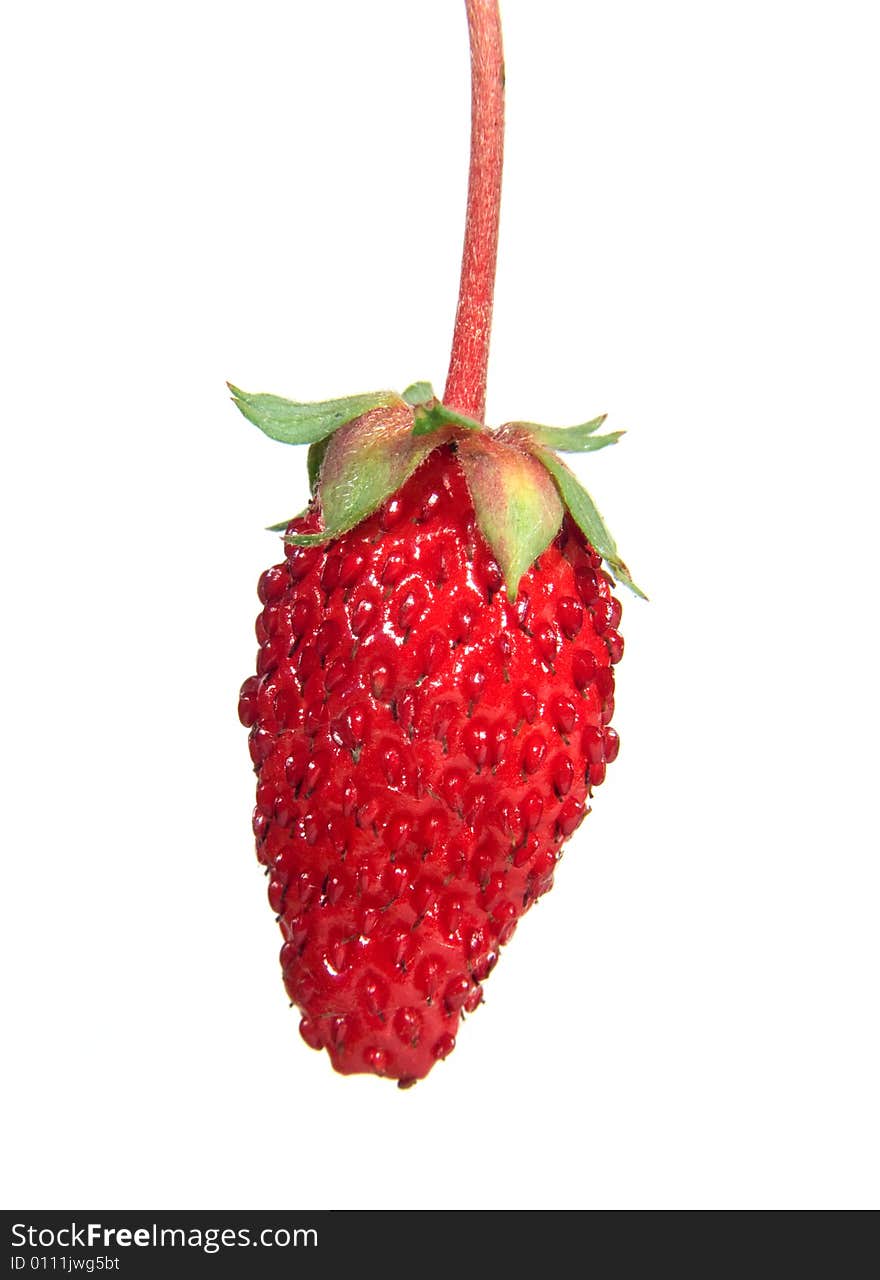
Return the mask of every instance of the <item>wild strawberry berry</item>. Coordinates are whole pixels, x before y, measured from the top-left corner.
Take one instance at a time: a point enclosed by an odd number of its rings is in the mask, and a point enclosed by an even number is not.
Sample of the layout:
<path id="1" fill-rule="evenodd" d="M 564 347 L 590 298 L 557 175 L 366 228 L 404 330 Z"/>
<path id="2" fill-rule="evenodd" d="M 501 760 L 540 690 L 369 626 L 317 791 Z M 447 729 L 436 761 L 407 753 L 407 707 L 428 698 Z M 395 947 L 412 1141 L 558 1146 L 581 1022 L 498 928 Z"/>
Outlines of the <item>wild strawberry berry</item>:
<path id="1" fill-rule="evenodd" d="M 269 899 L 286 939 L 281 956 L 285 984 L 304 1014 L 302 1033 L 309 1046 L 327 1049 L 337 1070 L 418 1079 L 451 1051 L 463 1012 L 478 1007 L 490 943 L 507 944 L 521 915 L 550 887 L 562 842 L 578 827 L 619 741 L 602 716 L 610 691 L 610 656 L 600 621 L 619 611 L 603 577 L 598 588 L 604 611 L 564 609 L 569 626 L 559 626 L 560 600 L 577 601 L 579 574 L 590 572 L 594 551 L 570 516 L 520 581 L 517 601 L 477 580 L 473 565 L 487 554 L 463 468 L 448 444 L 432 452 L 393 499 L 305 562 L 288 558 L 261 577 L 265 646 L 273 645 L 273 670 L 244 681 L 239 713 L 258 748 L 258 857 L 270 871 Z M 423 546 L 444 545 L 443 583 L 424 574 Z M 374 600 L 375 624 L 366 635 L 358 625 L 366 592 Z M 307 534 L 314 522 L 310 516 L 289 523 L 289 536 Z M 398 585 L 381 587 L 388 560 L 398 566 Z M 497 660 L 499 636 L 505 638 L 503 664 Z M 412 514 L 403 519 L 388 519 L 400 507 Z M 528 598 L 528 627 L 519 600 Z"/>

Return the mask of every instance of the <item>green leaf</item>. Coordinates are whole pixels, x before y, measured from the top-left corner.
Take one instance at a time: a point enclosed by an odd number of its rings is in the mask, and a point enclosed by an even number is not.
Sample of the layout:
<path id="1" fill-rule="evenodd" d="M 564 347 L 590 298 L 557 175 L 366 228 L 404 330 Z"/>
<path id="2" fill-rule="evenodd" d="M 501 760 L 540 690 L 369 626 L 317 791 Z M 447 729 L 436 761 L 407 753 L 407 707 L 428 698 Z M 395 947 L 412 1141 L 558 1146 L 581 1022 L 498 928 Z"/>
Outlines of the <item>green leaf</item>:
<path id="1" fill-rule="evenodd" d="M 313 495 L 317 488 L 325 454 L 331 437 L 325 437 L 324 439 L 312 443 L 309 448 L 307 458 L 307 465 L 310 491 Z"/>
<path id="2" fill-rule="evenodd" d="M 375 409 L 339 429 L 328 442 L 321 467 L 318 489 L 324 528 L 320 533 L 288 536 L 287 541 L 300 546 L 320 543 L 339 536 L 357 525 L 400 488 L 437 444 L 436 440 L 414 441 L 411 434 L 412 412 L 410 407 L 402 403 L 398 406 Z"/>
<path id="3" fill-rule="evenodd" d="M 402 394 L 402 398 L 409 404 L 413 406 L 427 403 L 436 399 L 434 391 L 429 382 L 416 382 L 407 387 Z"/>
<path id="4" fill-rule="evenodd" d="M 562 522 L 563 506 L 556 488 L 539 462 L 529 454 L 513 446 L 495 440 L 483 434 L 478 438 L 462 438 L 458 444 L 458 458 L 462 466 L 474 505 L 479 527 L 500 565 L 510 600 L 516 598 L 522 577 L 555 537 Z"/>
<path id="5" fill-rule="evenodd" d="M 457 427 L 470 431 L 481 432 L 485 429 L 482 424 L 475 420 L 450 409 L 438 402 L 432 405 L 418 405 L 415 409 L 415 422 L 412 432 L 413 437 L 424 436 L 450 426 Z"/>
<path id="6" fill-rule="evenodd" d="M 580 444 L 570 439 L 559 439 L 555 433 L 555 429 L 548 429 L 540 434 L 532 435 L 535 442 L 555 451 L 584 453 L 598 450 L 617 443 L 626 432 L 621 430 L 602 435 L 595 435 L 583 438 Z"/>
<path id="7" fill-rule="evenodd" d="M 642 598 L 647 599 L 644 593 L 633 581 L 627 567 L 620 557 L 616 544 L 589 494 L 566 465 L 551 453 L 541 448 L 535 448 L 534 455 L 553 477 L 562 499 L 571 515 L 595 550 L 607 563 L 613 576 Z"/>
<path id="8" fill-rule="evenodd" d="M 234 402 L 245 417 L 271 438 L 287 444 L 307 444 L 323 439 L 345 424 L 369 411 L 379 407 L 388 407 L 403 404 L 400 396 L 390 391 L 382 391 L 322 402 L 298 403 L 270 394 L 248 394 L 228 383 Z"/>
<path id="9" fill-rule="evenodd" d="M 602 415 L 586 423 L 566 428 L 550 427 L 532 423 L 512 423 L 507 426 L 526 432 L 538 444 L 550 449 L 566 452 L 583 452 L 594 451 L 615 443 L 620 439 L 624 432 L 620 430 L 601 437 L 595 434 L 606 420 L 607 415 Z"/>

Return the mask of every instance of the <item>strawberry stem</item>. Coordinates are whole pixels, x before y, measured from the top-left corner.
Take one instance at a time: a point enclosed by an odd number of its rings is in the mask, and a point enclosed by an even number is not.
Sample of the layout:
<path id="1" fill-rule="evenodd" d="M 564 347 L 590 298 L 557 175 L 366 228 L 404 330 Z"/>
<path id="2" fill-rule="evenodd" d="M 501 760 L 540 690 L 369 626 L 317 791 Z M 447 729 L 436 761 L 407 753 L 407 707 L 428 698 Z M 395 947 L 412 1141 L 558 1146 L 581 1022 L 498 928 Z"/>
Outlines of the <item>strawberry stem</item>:
<path id="1" fill-rule="evenodd" d="M 472 95 L 471 100 L 471 147 L 467 207 L 460 288 L 449 368 L 443 403 L 480 422 L 484 421 L 487 376 L 497 252 L 503 156 L 504 118 L 504 66 L 498 0 L 466 0 L 471 54 Z"/>

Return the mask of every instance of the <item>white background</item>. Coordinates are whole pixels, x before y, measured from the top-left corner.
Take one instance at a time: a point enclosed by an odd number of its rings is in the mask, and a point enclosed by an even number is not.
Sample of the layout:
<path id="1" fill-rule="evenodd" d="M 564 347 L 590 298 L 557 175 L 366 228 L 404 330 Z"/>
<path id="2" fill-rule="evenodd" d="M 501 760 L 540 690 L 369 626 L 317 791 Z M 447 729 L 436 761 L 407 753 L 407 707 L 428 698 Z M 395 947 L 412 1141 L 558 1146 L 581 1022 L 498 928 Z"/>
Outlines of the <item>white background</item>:
<path id="1" fill-rule="evenodd" d="M 468 142 L 468 73 L 463 9 L 458 0 L 98 3 L 17 5 L 4 19 L 3 451 L 4 851 L 5 1205 L 36 1208 L 864 1208 L 878 1204 L 876 491 L 878 451 L 878 257 L 876 11 L 871 3 L 507 1 L 508 143 L 489 416 L 569 423 L 607 409 L 625 442 L 579 464 L 651 604 L 625 601 L 626 658 L 619 671 L 621 756 L 560 868 L 555 889 L 523 923 L 450 1059 L 408 1094 L 376 1078 L 342 1078 L 301 1043 L 279 979 L 275 928 L 250 838 L 253 779 L 235 707 L 239 682 L 253 670 L 257 575 L 278 553 L 264 526 L 299 509 L 305 458 L 261 437 L 228 404 L 223 380 L 309 400 L 444 377 L 457 287 Z"/>

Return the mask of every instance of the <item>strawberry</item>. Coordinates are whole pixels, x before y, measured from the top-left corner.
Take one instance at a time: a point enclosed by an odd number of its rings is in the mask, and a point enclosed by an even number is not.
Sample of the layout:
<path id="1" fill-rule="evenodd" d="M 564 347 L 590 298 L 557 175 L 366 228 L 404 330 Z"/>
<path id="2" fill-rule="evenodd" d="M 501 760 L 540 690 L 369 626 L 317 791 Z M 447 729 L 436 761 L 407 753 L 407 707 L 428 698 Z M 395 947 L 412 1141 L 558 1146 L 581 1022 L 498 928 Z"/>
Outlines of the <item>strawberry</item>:
<path id="1" fill-rule="evenodd" d="M 475 180 L 473 154 L 463 277 L 449 382 L 442 402 L 427 383 L 322 403 L 302 403 L 230 388 L 240 411 L 275 441 L 308 445 L 312 499 L 304 514 L 283 524 L 286 557 L 260 577 L 257 669 L 242 685 L 239 708 L 258 782 L 253 834 L 283 938 L 281 965 L 288 996 L 302 1012 L 301 1035 L 342 1073 L 371 1072 L 409 1086 L 453 1050 L 461 1018 L 482 1003 L 483 985 L 527 909 L 551 887 L 563 844 L 579 825 L 620 746 L 613 727 L 614 669 L 623 652 L 613 578 L 637 591 L 598 510 L 556 451 L 590 451 L 615 443 L 621 432 L 599 434 L 604 417 L 567 429 L 512 422 L 493 430 L 482 423 L 500 177 L 501 64 L 497 7 L 488 0 L 468 0 L 474 67 Z"/>

